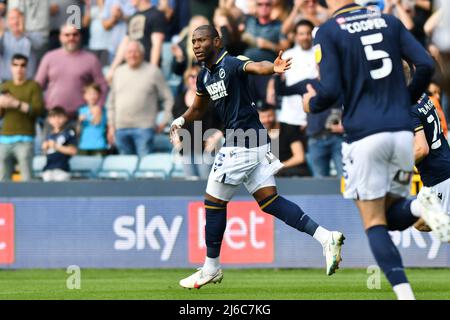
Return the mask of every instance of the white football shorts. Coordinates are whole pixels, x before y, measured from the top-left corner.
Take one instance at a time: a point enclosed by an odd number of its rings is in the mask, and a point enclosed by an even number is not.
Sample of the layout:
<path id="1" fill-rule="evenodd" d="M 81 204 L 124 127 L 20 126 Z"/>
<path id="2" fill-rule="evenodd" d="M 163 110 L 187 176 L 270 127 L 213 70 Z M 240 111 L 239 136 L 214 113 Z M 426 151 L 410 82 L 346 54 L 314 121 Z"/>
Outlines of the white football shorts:
<path id="1" fill-rule="evenodd" d="M 363 200 L 373 200 L 386 196 L 386 194 L 402 197 L 407 197 L 410 193 L 410 186 L 414 164 L 413 133 L 409 131 L 400 131 L 396 132 L 384 132 L 371 135 L 357 141 L 350 143 L 343 143 L 342 147 L 343 163 L 345 186 L 344 198 L 348 199 Z"/>
<path id="2" fill-rule="evenodd" d="M 283 166 L 279 159 L 274 156 L 270 150 L 270 143 L 256 148 L 234 147 L 222 147 L 217 154 L 209 175 L 206 193 L 218 199 L 229 202 L 240 185 L 243 184 L 251 195 L 252 194 L 263 187 L 270 186 L 275 186 L 275 180 L 273 175 L 279 171 Z"/>

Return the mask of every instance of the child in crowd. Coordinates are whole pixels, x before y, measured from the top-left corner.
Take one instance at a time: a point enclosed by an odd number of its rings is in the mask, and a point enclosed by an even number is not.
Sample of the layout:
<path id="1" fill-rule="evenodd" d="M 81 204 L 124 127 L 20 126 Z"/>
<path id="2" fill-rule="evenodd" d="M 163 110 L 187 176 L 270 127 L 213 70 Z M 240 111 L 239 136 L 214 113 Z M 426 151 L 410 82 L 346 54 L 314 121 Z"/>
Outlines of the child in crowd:
<path id="1" fill-rule="evenodd" d="M 76 132 L 72 129 L 66 127 L 68 119 L 66 111 L 62 107 L 58 106 L 48 112 L 48 123 L 52 126 L 52 131 L 46 138 L 42 145 L 42 149 L 47 156 L 47 162 L 42 176 L 44 181 L 65 181 L 70 180 L 69 158 L 77 153 L 76 140 Z"/>
<path id="2" fill-rule="evenodd" d="M 84 87 L 84 100 L 86 101 L 86 105 L 81 106 L 79 110 L 78 128 L 80 136 L 79 150 L 79 154 L 84 155 L 99 155 L 103 156 L 107 154 L 107 144 L 106 137 L 107 123 L 106 112 L 103 106 L 99 106 L 98 103 L 101 97 L 101 87 L 97 84 L 93 83 Z"/>

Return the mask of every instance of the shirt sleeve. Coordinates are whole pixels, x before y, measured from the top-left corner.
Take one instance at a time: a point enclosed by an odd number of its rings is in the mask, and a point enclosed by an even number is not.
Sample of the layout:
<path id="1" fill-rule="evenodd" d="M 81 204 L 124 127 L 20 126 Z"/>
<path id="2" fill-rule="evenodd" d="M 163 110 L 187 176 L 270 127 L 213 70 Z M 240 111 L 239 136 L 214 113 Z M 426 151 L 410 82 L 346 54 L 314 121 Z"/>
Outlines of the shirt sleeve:
<path id="1" fill-rule="evenodd" d="M 316 62 L 319 64 L 320 80 L 316 89 L 317 94 L 310 102 L 310 109 L 312 113 L 318 113 L 334 105 L 340 97 L 342 91 L 341 82 L 341 67 L 336 46 L 330 31 L 331 25 L 325 25 L 318 30 L 314 43 L 315 43 L 315 50 Z"/>
<path id="2" fill-rule="evenodd" d="M 250 58 L 243 55 L 238 55 L 234 60 L 234 69 L 237 75 L 240 76 L 246 74 L 246 69 L 247 65 L 253 62 Z"/>
<path id="3" fill-rule="evenodd" d="M 167 23 L 163 12 L 157 10 L 154 12 L 156 12 L 151 21 L 150 20 L 151 28 L 151 33 L 156 32 L 165 33 L 166 31 Z"/>
<path id="4" fill-rule="evenodd" d="M 198 75 L 196 84 L 197 90 L 196 92 L 197 96 L 207 96 L 209 95 L 203 82 L 204 72 L 201 71 Z"/>

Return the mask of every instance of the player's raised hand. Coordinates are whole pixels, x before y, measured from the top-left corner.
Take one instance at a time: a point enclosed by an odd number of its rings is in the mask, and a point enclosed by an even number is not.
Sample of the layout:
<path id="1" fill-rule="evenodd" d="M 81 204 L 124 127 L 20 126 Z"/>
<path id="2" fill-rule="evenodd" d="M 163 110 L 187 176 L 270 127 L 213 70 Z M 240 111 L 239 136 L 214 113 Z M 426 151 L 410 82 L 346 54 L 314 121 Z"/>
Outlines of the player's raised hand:
<path id="1" fill-rule="evenodd" d="M 306 92 L 303 96 L 303 108 L 306 113 L 309 113 L 310 111 L 310 100 L 317 95 L 316 91 L 312 85 L 311 84 L 307 84 L 307 94 Z"/>
<path id="2" fill-rule="evenodd" d="M 292 62 L 292 58 L 284 59 L 282 57 L 283 51 L 281 50 L 280 49 L 278 57 L 275 59 L 274 64 L 274 72 L 277 73 L 281 74 L 290 69 Z"/>

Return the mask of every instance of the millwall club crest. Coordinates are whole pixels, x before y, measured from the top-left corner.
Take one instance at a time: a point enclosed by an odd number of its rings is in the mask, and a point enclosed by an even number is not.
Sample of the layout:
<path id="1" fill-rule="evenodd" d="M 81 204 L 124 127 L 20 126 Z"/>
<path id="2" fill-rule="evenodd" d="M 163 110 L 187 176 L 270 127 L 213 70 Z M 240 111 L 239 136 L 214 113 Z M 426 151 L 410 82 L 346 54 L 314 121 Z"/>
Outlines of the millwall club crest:
<path id="1" fill-rule="evenodd" d="M 219 71 L 219 77 L 222 79 L 224 79 L 226 74 L 225 75 L 225 71 L 222 67 Z"/>

